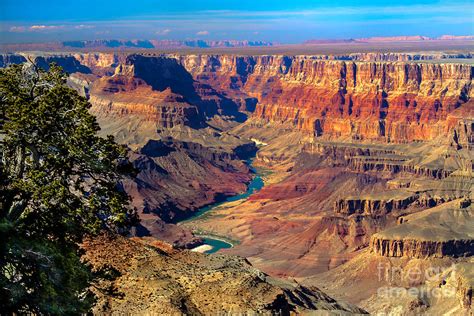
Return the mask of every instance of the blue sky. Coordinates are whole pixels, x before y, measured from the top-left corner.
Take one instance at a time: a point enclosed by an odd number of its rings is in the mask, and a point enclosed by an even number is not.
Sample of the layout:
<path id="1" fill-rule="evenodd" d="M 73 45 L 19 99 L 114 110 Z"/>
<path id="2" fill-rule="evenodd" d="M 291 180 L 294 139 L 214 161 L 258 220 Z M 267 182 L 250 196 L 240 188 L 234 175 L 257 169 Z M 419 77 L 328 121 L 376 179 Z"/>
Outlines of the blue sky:
<path id="1" fill-rule="evenodd" d="M 243 39 L 277 41 L 283 43 L 296 43 L 309 39 L 346 38 L 356 38 L 374 36 L 418 35 L 437 36 L 445 34 L 462 35 L 474 35 L 474 0 L 453 0 L 433 1 L 417 0 L 379 1 L 375 0 L 345 1 L 311 1 L 295 0 L 289 1 L 269 0 L 188 0 L 161 0 L 95 0 L 72 1 L 64 0 L 0 0 L 0 42 L 34 42 L 58 40 L 97 39 L 187 39 L 191 38 L 210 39 Z"/>

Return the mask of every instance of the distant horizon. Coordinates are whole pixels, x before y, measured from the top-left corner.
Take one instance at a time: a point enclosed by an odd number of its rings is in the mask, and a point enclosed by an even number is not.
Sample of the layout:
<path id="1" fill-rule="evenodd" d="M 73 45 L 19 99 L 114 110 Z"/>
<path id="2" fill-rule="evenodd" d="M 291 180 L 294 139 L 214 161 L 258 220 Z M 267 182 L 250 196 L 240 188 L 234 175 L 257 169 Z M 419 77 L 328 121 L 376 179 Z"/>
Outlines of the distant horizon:
<path id="1" fill-rule="evenodd" d="M 352 39 L 357 38 L 418 35 L 437 37 L 447 34 L 457 35 L 474 34 L 474 3 L 470 0 L 462 0 L 458 1 L 446 0 L 437 1 L 415 0 L 358 1 L 354 0 L 338 1 L 322 0 L 317 2 L 305 0 L 283 1 L 268 1 L 231 0 L 227 1 L 208 0 L 196 1 L 142 0 L 139 5 L 124 0 L 89 2 L 66 2 L 58 0 L 35 1 L 25 0 L 3 0 L 0 4 L 0 43 L 35 43 L 83 40 L 135 39 L 178 40 L 196 39 L 209 40 L 243 40 L 276 42 L 286 44 L 294 44 L 313 39 Z"/>
<path id="2" fill-rule="evenodd" d="M 458 35 L 448 34 L 444 34 L 434 37 L 426 36 L 422 34 L 401 34 L 403 35 L 383 36 L 378 36 L 343 38 L 309 38 L 305 39 L 300 42 L 290 43 L 281 42 L 262 39 L 257 40 L 247 39 L 223 38 L 183 38 L 185 39 L 177 38 L 121 38 L 115 38 L 109 37 L 90 39 L 74 39 L 52 40 L 44 40 L 40 39 L 22 42 L 4 42 L 0 41 L 1 45 L 46 44 L 60 43 L 89 42 L 113 41 L 128 42 L 136 42 L 141 41 L 145 42 L 149 41 L 164 42 L 190 42 L 194 41 L 211 42 L 238 42 L 265 43 L 275 45 L 289 45 L 312 44 L 311 42 L 327 42 L 328 44 L 346 41 L 356 43 L 364 43 L 377 42 L 377 38 L 383 43 L 383 39 L 396 41 L 405 42 L 417 42 L 443 40 L 451 40 L 456 41 L 461 40 L 470 41 L 474 41 L 474 34 L 462 34 Z M 447 39 L 441 37 L 453 37 L 453 39 Z M 414 37 L 421 37 L 425 39 L 417 39 Z M 412 37 L 415 39 L 403 39 L 406 38 L 410 38 Z"/>

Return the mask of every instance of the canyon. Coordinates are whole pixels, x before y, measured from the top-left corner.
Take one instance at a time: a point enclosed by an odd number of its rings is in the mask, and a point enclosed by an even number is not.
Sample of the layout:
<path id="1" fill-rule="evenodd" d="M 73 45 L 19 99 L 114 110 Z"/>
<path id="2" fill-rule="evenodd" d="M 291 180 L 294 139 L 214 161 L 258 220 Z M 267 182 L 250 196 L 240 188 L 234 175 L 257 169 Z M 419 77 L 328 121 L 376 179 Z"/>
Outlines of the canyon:
<path id="1" fill-rule="evenodd" d="M 169 301 L 183 303 L 166 305 L 166 312 L 192 310 L 204 314 L 224 309 L 266 311 L 283 308 L 287 313 L 309 309 L 340 310 L 352 313 L 374 312 L 427 313 L 472 313 L 472 293 L 474 241 L 473 223 L 474 109 L 472 83 L 474 68 L 471 50 L 425 52 L 357 52 L 327 55 L 267 55 L 233 54 L 76 52 L 64 53 L 16 53 L 0 55 L 0 66 L 32 60 L 44 68 L 54 61 L 70 74 L 68 83 L 90 101 L 103 135 L 110 135 L 130 148 L 130 158 L 138 172 L 137 178 L 123 180 L 123 186 L 140 212 L 141 224 L 133 230 L 137 240 L 122 240 L 115 247 L 122 249 L 130 266 L 123 265 L 112 257 L 96 259 L 108 241 L 90 241 L 90 254 L 99 265 L 109 262 L 129 277 L 145 279 L 148 288 L 163 291 L 164 285 L 149 279 L 150 273 L 167 264 L 187 272 L 190 266 L 216 283 L 189 285 L 183 279 L 203 279 L 181 272 L 160 272 L 187 290 L 185 298 L 171 292 Z M 195 287 L 209 289 L 209 295 L 223 295 L 215 291 L 229 275 L 243 290 L 259 297 L 260 305 L 248 306 L 243 302 L 218 308 L 215 301 L 205 305 Z M 408 272 L 415 267 L 424 271 L 433 266 L 443 267 L 436 280 L 418 280 L 413 285 L 400 278 L 390 282 L 377 276 L 380 263 Z M 266 186 L 246 198 L 220 204 L 205 215 L 176 225 L 205 206 L 243 192 L 254 175 L 245 161 L 255 156 L 253 166 L 260 172 Z M 220 251 L 223 255 L 204 255 L 182 250 L 202 244 L 203 233 L 235 240 L 234 247 Z M 396 298 L 379 296 L 377 290 L 388 285 L 419 289 L 419 293 Z M 111 285 L 125 292 L 129 303 L 135 295 L 125 276 Z M 435 288 L 454 289 L 455 295 L 444 299 L 422 295 Z M 134 311 L 158 311 L 158 299 L 153 307 L 142 306 Z M 111 306 L 124 310 L 124 301 L 110 301 Z M 278 282 L 276 278 L 296 280 L 298 285 Z M 336 304 L 331 297 L 349 302 Z M 257 289 L 244 288 L 250 281 Z M 234 254 L 247 259 L 235 259 Z M 148 259 L 139 257 L 145 252 Z"/>

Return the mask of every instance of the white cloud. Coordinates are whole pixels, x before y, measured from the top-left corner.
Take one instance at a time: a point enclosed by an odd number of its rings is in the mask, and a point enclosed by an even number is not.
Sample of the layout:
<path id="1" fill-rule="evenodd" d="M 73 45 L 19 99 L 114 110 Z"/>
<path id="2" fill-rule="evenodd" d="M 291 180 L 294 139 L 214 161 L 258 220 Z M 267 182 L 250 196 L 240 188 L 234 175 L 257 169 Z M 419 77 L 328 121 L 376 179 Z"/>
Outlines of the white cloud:
<path id="1" fill-rule="evenodd" d="M 50 25 L 33 25 L 29 27 L 30 32 L 31 31 L 40 31 L 53 30 L 62 28 L 62 26 Z"/>
<path id="2" fill-rule="evenodd" d="M 92 29 L 96 27 L 93 25 L 89 25 L 79 24 L 81 25 L 77 25 L 73 28 L 80 30 L 85 29 Z"/>
<path id="3" fill-rule="evenodd" d="M 28 27 L 26 26 L 13 26 L 9 28 L 9 31 L 12 32 L 24 32 L 29 31 L 27 32 L 45 31 L 52 30 L 61 29 L 65 26 L 57 25 L 33 25 Z"/>
<path id="4" fill-rule="evenodd" d="M 198 31 L 196 34 L 196 35 L 201 36 L 205 36 L 210 34 L 209 31 Z"/>
<path id="5" fill-rule="evenodd" d="M 168 28 L 166 29 L 160 30 L 155 33 L 158 35 L 166 35 L 170 33 L 171 31 L 172 30 Z"/>
<path id="6" fill-rule="evenodd" d="M 10 27 L 9 31 L 12 32 L 23 32 L 27 29 L 23 26 L 13 26 L 11 27 Z"/>
<path id="7" fill-rule="evenodd" d="M 81 30 L 92 29 L 96 27 L 93 25 L 88 24 L 70 25 L 42 25 L 38 24 L 40 25 L 22 26 L 11 26 L 9 29 L 10 32 L 40 32 L 44 31 L 61 30 Z"/>

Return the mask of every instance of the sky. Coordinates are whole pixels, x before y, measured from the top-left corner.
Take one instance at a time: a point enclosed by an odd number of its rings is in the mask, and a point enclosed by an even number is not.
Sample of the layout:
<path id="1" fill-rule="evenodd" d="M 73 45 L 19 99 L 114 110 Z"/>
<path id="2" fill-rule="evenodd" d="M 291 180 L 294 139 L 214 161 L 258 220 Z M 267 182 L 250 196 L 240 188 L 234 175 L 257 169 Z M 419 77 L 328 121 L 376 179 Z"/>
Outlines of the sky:
<path id="1" fill-rule="evenodd" d="M 9 43 L 104 39 L 196 39 L 219 40 L 225 39 L 248 40 L 260 40 L 284 43 L 298 43 L 310 39 L 342 39 L 378 36 L 419 35 L 434 37 L 447 34 L 452 35 L 474 35 L 474 0 L 445 0 L 437 1 L 415 0 L 382 1 L 374 0 L 345 1 L 329 0 L 314 1 L 294 0 L 289 1 L 271 0 L 172 0 L 85 0 L 79 1 L 57 0 L 0 0 L 0 43 Z"/>

